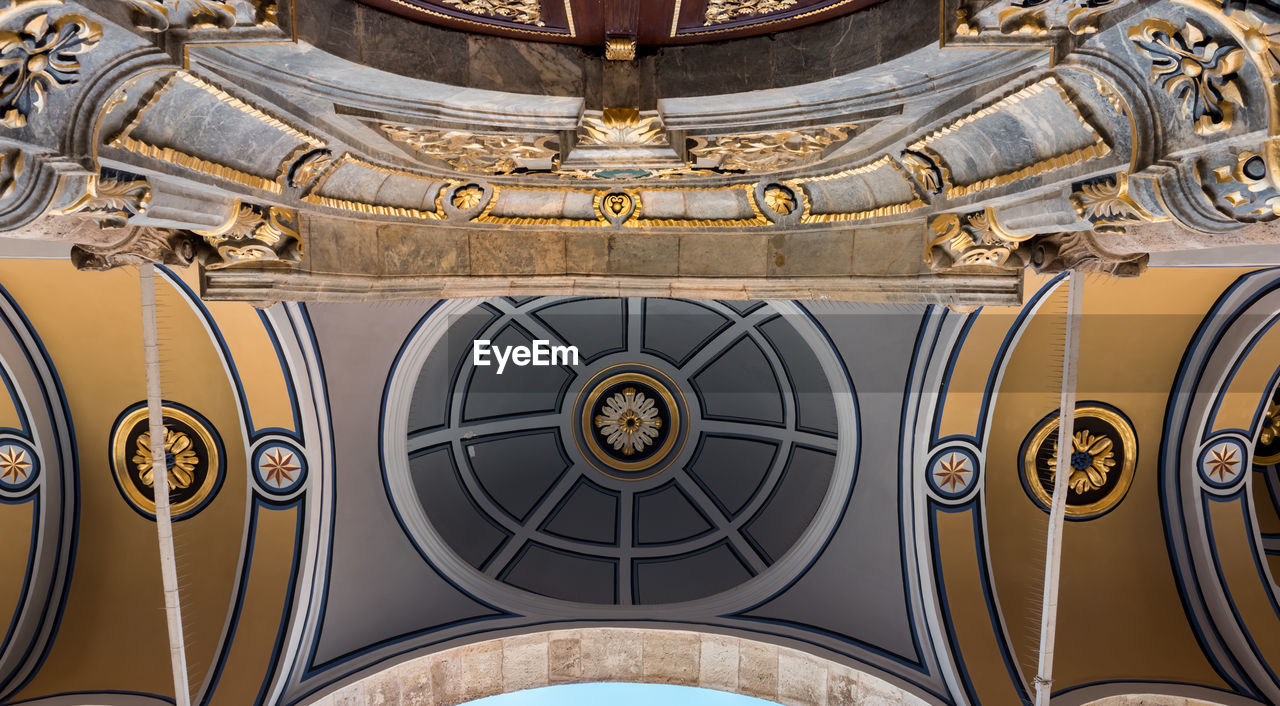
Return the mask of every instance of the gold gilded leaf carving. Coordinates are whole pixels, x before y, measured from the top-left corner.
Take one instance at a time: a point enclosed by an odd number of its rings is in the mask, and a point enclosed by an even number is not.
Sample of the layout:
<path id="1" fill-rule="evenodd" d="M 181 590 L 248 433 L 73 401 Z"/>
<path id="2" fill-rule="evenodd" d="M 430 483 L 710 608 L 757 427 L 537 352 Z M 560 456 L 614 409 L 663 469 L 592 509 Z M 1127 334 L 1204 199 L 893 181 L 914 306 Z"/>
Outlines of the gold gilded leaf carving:
<path id="1" fill-rule="evenodd" d="M 719 158 L 718 167 L 723 170 L 755 172 L 781 169 L 818 159 L 829 146 L 847 140 L 856 126 L 850 125 L 839 127 L 826 127 L 815 130 L 789 131 L 716 137 L 707 144 L 691 149 L 691 153 L 700 159 L 709 159 Z"/>
<path id="2" fill-rule="evenodd" d="M 486 16 L 513 22 L 538 26 L 544 26 L 544 22 L 541 18 L 541 8 L 539 0 L 443 0 L 446 4 L 461 11 L 476 15 Z"/>
<path id="3" fill-rule="evenodd" d="M 521 162 L 548 159 L 558 155 L 558 151 L 549 146 L 553 138 L 546 136 L 476 134 L 462 131 L 421 128 L 389 124 L 384 124 L 379 127 L 394 141 L 404 144 L 429 157 L 445 161 L 459 171 L 497 175 L 510 173 L 522 166 Z"/>
<path id="4" fill-rule="evenodd" d="M 704 26 L 724 23 L 746 18 L 770 14 L 789 9 L 796 5 L 798 0 L 709 0 L 704 15 L 705 20 Z"/>

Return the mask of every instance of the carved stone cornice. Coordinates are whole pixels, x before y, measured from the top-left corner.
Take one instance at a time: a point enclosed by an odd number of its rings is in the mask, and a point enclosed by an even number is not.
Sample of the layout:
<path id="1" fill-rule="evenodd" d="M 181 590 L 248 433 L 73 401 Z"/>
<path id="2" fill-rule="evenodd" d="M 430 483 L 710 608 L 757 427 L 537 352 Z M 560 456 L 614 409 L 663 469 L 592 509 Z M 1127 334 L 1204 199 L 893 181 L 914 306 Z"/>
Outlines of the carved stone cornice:
<path id="1" fill-rule="evenodd" d="M 72 247 L 70 256 L 72 264 L 79 270 L 103 271 L 126 266 L 136 266 L 149 263 L 184 267 L 194 263 L 198 251 L 197 238 L 188 232 L 143 226 L 122 230 L 123 237 L 115 242 L 101 245 L 91 244 L 77 244 Z"/>
<path id="2" fill-rule="evenodd" d="M 1119 277 L 1136 277 L 1146 270 L 1150 254 L 1118 254 L 1109 252 L 1099 245 L 1097 233 L 1089 231 L 1080 231 L 1039 236 L 1029 245 L 1029 264 L 1039 273 L 1054 273 L 1070 270 L 1089 273 L 1102 273 Z"/>

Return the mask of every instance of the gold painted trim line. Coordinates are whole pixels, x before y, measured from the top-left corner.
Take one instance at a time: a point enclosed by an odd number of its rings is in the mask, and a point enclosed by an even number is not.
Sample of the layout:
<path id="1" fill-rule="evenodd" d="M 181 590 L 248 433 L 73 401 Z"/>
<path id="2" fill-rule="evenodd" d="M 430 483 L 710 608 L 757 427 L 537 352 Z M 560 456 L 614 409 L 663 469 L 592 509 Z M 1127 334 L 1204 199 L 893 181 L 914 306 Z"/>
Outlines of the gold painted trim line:
<path id="1" fill-rule="evenodd" d="M 1048 76 L 928 134 L 911 145 L 909 149 L 915 151 L 924 150 L 939 139 L 956 132 L 961 128 L 998 113 L 1008 107 L 1050 89 L 1054 90 L 1060 98 L 1073 112 L 1079 125 L 1095 137 L 1094 144 L 1044 160 L 1014 171 L 983 179 L 967 185 L 949 185 L 945 195 L 949 199 L 958 198 L 994 187 L 1003 186 L 1057 169 L 1103 157 L 1111 153 L 1112 148 L 1085 117 L 1066 91 L 1053 76 Z"/>
<path id="2" fill-rule="evenodd" d="M 161 147 L 133 138 L 132 133 L 141 123 L 144 118 L 175 85 L 180 80 L 203 90 L 229 106 L 314 148 L 324 148 L 325 142 L 294 128 L 219 88 L 185 71 L 175 72 L 157 85 L 118 135 L 109 142 L 109 146 L 168 163 L 214 177 L 277 194 L 282 194 L 282 186 L 275 179 L 252 174 L 169 147 Z"/>
<path id="3" fill-rule="evenodd" d="M 110 146 L 126 150 L 135 154 L 165 162 L 210 176 L 234 182 L 246 186 L 278 194 L 282 193 L 282 186 L 276 181 L 251 174 L 167 147 L 159 147 L 122 135 L 111 142 Z"/>

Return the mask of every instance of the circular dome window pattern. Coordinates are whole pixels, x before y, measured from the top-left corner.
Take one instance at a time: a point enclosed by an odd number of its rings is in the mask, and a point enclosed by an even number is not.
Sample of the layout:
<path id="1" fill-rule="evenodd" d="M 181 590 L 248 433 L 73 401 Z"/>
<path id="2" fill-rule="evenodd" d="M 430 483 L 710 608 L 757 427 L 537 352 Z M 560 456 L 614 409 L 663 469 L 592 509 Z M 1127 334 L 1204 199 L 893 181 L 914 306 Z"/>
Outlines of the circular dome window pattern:
<path id="1" fill-rule="evenodd" d="M 821 327 L 799 304 L 593 298 L 503 299 L 443 302 L 424 318 L 408 338 L 390 376 L 383 414 L 383 461 L 389 492 L 405 529 L 425 556 L 456 583 L 478 597 L 530 614 L 556 613 L 556 606 L 593 605 L 606 612 L 659 603 L 729 611 L 747 607 L 779 591 L 804 570 L 834 530 L 853 484 L 857 454 L 856 403 L 847 373 Z"/>

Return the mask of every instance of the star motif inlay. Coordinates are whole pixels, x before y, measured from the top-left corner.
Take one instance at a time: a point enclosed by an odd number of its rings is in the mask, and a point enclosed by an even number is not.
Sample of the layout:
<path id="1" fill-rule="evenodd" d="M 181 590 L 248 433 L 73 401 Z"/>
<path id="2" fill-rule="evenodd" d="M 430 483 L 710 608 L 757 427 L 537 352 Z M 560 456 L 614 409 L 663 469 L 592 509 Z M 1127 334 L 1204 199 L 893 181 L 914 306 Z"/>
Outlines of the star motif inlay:
<path id="1" fill-rule="evenodd" d="M 294 453 L 281 449 L 276 449 L 265 454 L 261 465 L 265 482 L 276 487 L 285 487 L 294 482 L 294 474 L 302 468 L 294 462 Z"/>
<path id="2" fill-rule="evenodd" d="M 1213 449 L 1206 461 L 1207 475 L 1221 483 L 1233 479 L 1238 473 L 1237 469 L 1240 464 L 1240 460 L 1237 456 L 1237 450 L 1233 444 L 1223 444 Z"/>
<path id="3" fill-rule="evenodd" d="M 27 459 L 26 451 L 19 447 L 10 445 L 0 450 L 0 481 L 13 485 L 18 485 L 24 482 L 29 476 L 31 464 Z"/>
<path id="4" fill-rule="evenodd" d="M 972 473 L 972 469 L 968 468 L 968 458 L 958 453 L 951 453 L 948 458 L 941 460 L 938 464 L 934 473 L 938 487 L 954 493 L 958 488 L 962 489 L 967 486 L 968 482 L 964 475 Z"/>

